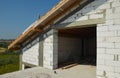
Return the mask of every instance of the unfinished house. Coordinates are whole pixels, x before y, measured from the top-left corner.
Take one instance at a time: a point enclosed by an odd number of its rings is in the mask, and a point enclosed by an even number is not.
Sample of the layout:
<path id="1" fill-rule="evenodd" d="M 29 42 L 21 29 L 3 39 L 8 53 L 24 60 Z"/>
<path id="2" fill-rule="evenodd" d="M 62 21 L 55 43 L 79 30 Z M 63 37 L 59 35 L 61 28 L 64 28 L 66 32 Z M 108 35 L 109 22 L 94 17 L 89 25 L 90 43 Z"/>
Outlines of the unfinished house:
<path id="1" fill-rule="evenodd" d="M 8 48 L 12 50 L 21 50 L 20 61 L 21 59 L 20 65 L 22 70 L 23 69 L 28 68 L 36 66 L 39 66 L 50 69 L 55 69 L 63 67 L 68 65 L 78 63 L 76 64 L 87 65 L 92 65 L 96 66 L 96 77 L 99 78 L 120 78 L 120 0 L 60 0 L 60 2 L 50 10 L 43 16 L 37 20 L 32 24 L 14 41 L 10 44 Z"/>

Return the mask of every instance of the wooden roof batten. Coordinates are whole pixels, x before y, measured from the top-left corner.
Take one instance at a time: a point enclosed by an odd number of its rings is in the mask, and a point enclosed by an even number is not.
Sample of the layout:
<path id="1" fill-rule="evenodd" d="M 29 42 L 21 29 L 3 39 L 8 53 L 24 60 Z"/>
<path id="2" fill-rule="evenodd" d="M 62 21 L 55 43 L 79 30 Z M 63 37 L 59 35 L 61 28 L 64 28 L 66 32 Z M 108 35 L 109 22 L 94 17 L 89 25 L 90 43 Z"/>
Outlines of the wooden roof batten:
<path id="1" fill-rule="evenodd" d="M 26 31 L 14 40 L 8 47 L 8 49 L 15 50 L 16 49 L 15 46 L 19 46 L 18 42 L 19 43 L 21 44 L 26 41 L 28 40 L 25 40 L 25 37 L 29 34 L 31 33 L 32 34 L 28 37 L 33 36 L 33 33 L 36 33 L 34 34 L 42 32 L 44 27 L 48 26 L 49 25 L 57 19 L 63 15 L 71 9 L 73 8 L 81 2 L 84 0 L 61 0 L 60 2 L 49 11 L 42 17 L 32 26 Z M 22 47 L 18 48 L 19 49 Z"/>

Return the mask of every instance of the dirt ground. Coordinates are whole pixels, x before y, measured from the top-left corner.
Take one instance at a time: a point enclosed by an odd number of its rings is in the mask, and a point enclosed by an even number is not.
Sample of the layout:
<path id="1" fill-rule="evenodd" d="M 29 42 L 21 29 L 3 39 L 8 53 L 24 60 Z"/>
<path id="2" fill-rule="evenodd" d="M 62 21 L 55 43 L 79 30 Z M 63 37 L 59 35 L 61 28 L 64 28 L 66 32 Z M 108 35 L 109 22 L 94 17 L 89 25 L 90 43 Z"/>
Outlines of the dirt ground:
<path id="1" fill-rule="evenodd" d="M 86 65 L 77 65 L 66 69 L 62 69 L 62 68 L 55 70 L 51 70 L 39 67 L 36 67 L 20 71 L 6 74 L 5 75 L 1 75 L 0 78 L 96 78 L 96 66 Z"/>

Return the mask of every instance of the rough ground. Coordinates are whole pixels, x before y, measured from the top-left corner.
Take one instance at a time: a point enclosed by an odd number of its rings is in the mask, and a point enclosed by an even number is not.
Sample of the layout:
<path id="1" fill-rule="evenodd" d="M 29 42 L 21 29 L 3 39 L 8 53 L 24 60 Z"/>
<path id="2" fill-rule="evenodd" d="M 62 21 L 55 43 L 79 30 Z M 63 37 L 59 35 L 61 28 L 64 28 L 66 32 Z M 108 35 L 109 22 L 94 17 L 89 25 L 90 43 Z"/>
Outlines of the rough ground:
<path id="1" fill-rule="evenodd" d="M 5 52 L 6 49 L 1 47 L 0 48 L 0 53 Z"/>
<path id="2" fill-rule="evenodd" d="M 51 70 L 39 67 L 36 67 L 20 71 L 12 73 L 4 74 L 5 75 L 0 75 L 0 78 L 96 78 L 96 70 L 95 72 L 96 68 L 95 66 L 85 65 L 78 65 L 67 69 L 63 69 Z"/>

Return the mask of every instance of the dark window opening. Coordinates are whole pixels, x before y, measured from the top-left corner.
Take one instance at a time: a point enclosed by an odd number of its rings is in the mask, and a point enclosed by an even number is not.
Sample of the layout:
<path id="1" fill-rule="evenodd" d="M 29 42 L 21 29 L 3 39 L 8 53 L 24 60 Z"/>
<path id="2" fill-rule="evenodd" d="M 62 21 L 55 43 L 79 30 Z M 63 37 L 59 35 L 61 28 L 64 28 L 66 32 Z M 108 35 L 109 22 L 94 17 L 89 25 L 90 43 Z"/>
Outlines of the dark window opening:
<path id="1" fill-rule="evenodd" d="M 62 29 L 58 30 L 58 67 L 62 67 L 68 65 L 78 63 L 76 64 L 87 65 L 94 65 L 95 67 L 96 63 L 96 26 L 92 27 L 78 28 L 65 29 Z"/>

